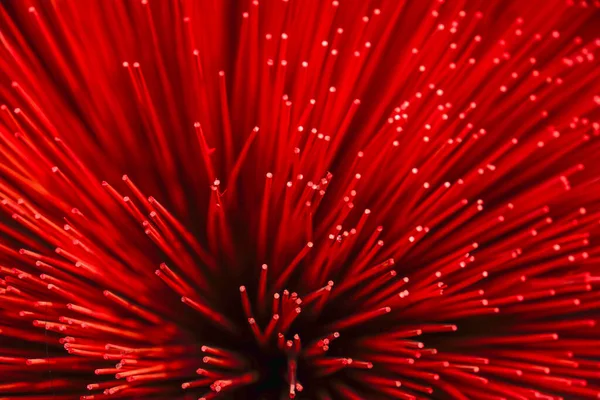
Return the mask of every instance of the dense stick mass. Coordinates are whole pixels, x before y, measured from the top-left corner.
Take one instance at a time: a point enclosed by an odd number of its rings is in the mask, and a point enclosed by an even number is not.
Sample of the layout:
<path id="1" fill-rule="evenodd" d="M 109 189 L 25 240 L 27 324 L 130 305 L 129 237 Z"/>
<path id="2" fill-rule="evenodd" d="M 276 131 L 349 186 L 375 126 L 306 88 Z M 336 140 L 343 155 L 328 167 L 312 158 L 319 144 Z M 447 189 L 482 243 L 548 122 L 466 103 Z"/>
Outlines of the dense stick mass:
<path id="1" fill-rule="evenodd" d="M 559 0 L 5 0 L 0 7 L 0 399 L 318 399 L 574 400 L 600 397 L 600 1 Z"/>

